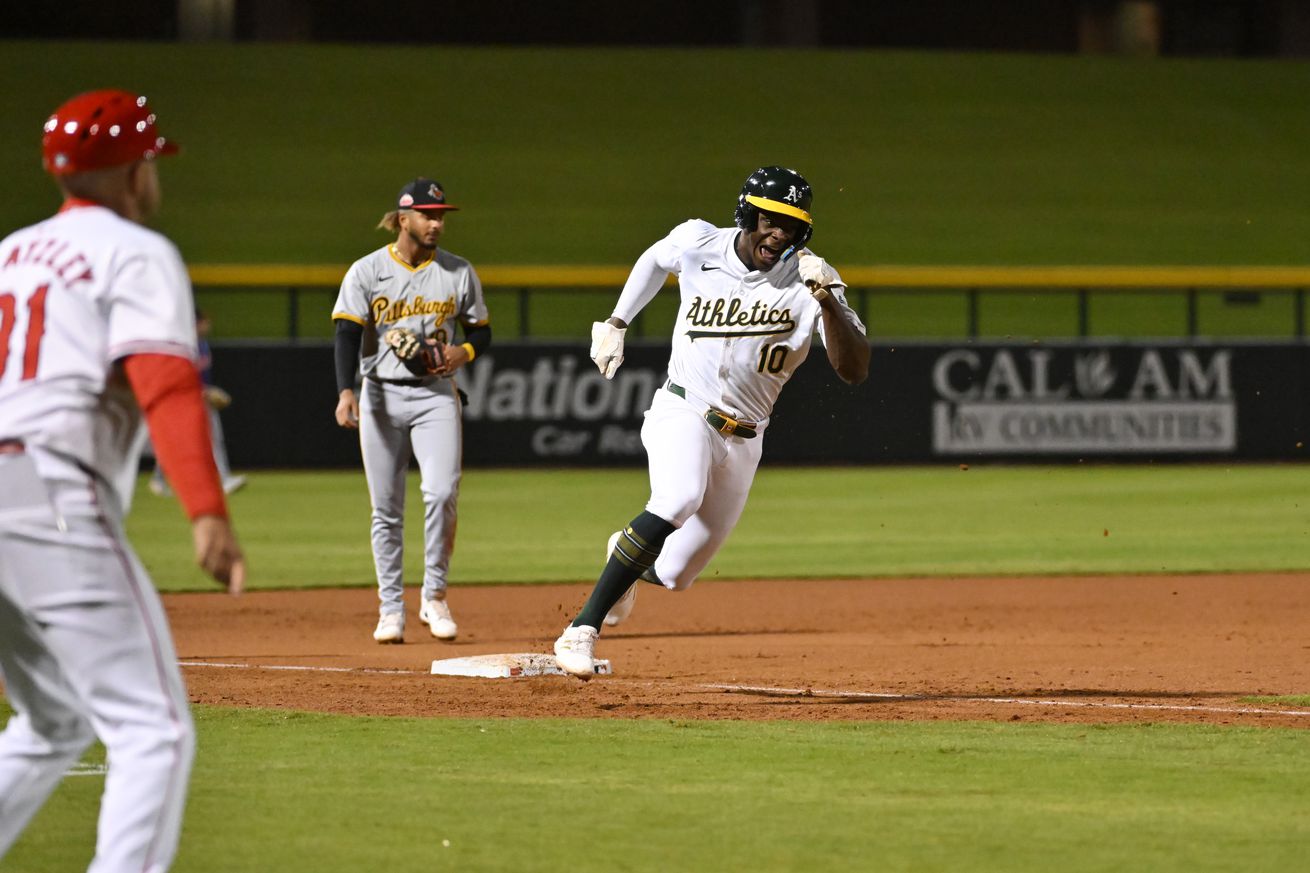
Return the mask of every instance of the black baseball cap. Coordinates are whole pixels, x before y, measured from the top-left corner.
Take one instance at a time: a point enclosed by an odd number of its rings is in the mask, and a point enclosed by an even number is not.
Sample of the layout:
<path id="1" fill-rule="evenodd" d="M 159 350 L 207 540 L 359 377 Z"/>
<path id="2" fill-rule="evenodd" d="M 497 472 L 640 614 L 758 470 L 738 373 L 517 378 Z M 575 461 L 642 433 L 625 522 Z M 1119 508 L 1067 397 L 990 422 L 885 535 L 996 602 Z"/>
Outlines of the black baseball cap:
<path id="1" fill-rule="evenodd" d="M 446 202 L 444 192 L 440 183 L 431 179 L 420 177 L 406 185 L 401 191 L 398 197 L 397 208 L 403 210 L 456 210 L 459 208 Z"/>

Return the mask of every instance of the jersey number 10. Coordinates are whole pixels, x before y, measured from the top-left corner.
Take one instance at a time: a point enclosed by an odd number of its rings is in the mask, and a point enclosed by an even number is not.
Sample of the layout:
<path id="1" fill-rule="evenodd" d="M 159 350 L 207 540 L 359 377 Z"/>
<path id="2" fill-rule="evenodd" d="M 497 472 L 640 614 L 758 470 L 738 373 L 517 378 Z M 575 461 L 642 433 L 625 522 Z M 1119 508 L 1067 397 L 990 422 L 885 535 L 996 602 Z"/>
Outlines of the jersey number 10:
<path id="1" fill-rule="evenodd" d="M 44 333 L 45 303 L 49 285 L 43 283 L 27 301 L 29 319 L 25 339 L 21 380 L 32 380 L 36 375 L 41 341 Z M 11 338 L 17 321 L 16 298 L 12 292 L 0 293 L 0 379 L 5 375 L 9 359 Z"/>
<path id="2" fill-rule="evenodd" d="M 784 367 L 788 349 L 784 344 L 770 346 L 766 345 L 761 348 L 759 360 L 756 371 L 762 373 L 766 371 L 775 374 L 781 372 Z"/>

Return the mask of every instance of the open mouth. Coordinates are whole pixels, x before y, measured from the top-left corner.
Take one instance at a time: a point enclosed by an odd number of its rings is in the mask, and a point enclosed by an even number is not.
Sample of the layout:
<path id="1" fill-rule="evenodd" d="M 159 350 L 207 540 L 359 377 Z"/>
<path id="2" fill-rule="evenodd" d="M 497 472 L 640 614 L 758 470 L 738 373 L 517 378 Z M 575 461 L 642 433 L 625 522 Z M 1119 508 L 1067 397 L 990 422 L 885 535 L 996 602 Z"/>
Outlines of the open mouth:
<path id="1" fill-rule="evenodd" d="M 780 247 L 776 248 L 767 244 L 761 243 L 757 250 L 761 262 L 771 265 L 776 263 L 783 253 L 784 249 Z"/>

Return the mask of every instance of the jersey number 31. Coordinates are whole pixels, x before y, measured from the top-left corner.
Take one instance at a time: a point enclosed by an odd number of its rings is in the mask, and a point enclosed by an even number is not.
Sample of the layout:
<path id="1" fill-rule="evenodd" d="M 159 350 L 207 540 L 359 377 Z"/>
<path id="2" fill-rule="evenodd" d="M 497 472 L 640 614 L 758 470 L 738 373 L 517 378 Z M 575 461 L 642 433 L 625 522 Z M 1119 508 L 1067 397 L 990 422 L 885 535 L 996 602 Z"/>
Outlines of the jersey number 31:
<path id="1" fill-rule="evenodd" d="M 34 294 L 27 300 L 28 320 L 22 362 L 21 380 L 30 380 L 36 377 L 41 341 L 44 333 L 45 303 L 49 285 L 43 284 L 37 288 Z M 12 292 L 0 293 L 0 380 L 4 377 L 8 367 L 12 335 L 17 321 L 16 298 Z"/>

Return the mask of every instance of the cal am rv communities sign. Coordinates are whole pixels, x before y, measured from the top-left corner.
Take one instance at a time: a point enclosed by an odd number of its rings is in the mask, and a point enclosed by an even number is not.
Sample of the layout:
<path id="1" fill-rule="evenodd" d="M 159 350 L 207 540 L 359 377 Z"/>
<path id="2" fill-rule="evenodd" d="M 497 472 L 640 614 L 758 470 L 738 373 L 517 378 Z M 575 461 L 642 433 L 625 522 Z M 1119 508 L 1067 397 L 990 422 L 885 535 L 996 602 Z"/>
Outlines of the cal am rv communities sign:
<path id="1" fill-rule="evenodd" d="M 931 371 L 935 398 L 931 417 L 934 454 L 985 454 L 1032 455 L 1143 453 L 1232 453 L 1237 447 L 1237 415 L 1230 349 L 1149 347 L 1071 348 L 953 348 L 939 354 Z"/>

